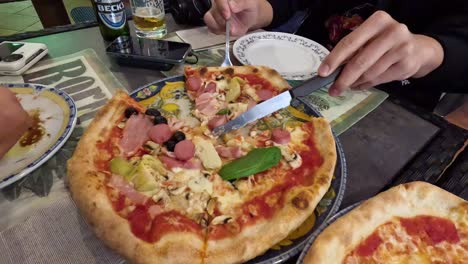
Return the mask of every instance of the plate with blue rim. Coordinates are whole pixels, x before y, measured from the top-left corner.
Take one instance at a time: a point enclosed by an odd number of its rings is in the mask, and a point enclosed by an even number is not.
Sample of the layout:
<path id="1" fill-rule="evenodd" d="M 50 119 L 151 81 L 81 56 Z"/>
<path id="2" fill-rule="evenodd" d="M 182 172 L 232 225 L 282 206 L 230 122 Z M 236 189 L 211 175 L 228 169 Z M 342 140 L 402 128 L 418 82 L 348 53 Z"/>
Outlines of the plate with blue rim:
<path id="1" fill-rule="evenodd" d="M 64 92 L 52 87 L 37 84 L 23 83 L 2 83 L 0 86 L 5 87 L 15 93 L 20 103 L 32 118 L 33 124 L 28 130 L 19 140 L 0 160 L 0 189 L 5 187 L 25 177 L 39 167 L 54 155 L 65 143 L 71 134 L 77 121 L 77 110 L 74 102 L 72 98 Z"/>
<path id="2" fill-rule="evenodd" d="M 321 227 L 332 215 L 336 213 L 341 203 L 345 191 L 347 171 L 344 153 L 340 142 L 336 136 L 335 137 L 337 152 L 337 163 L 330 188 L 318 205 L 313 215 L 306 220 L 298 229 L 294 231 L 286 238 L 261 255 L 247 262 L 249 264 L 271 264 L 283 263 L 289 259 L 299 254 L 314 231 Z M 191 102 L 187 95 L 184 83 L 184 76 L 174 76 L 145 85 L 132 92 L 130 96 L 138 101 L 146 107 L 156 108 L 168 115 L 175 115 L 179 118 L 184 118 L 183 115 L 189 113 L 192 106 Z M 299 99 L 293 102 L 292 106 L 308 116 L 320 117 L 320 113 L 316 110 L 308 103 Z M 284 122 L 302 122 L 296 117 L 291 115 L 282 121 Z"/>
<path id="3" fill-rule="evenodd" d="M 275 32 L 258 32 L 246 35 L 236 40 L 233 46 L 233 53 L 239 62 L 245 65 L 263 65 L 275 69 L 287 80 L 305 80 L 311 78 L 316 75 L 317 70 L 320 64 L 329 53 L 327 49 L 318 43 L 314 41 L 300 36 L 287 33 Z"/>
<path id="4" fill-rule="evenodd" d="M 314 231 L 309 238 L 309 239 L 305 245 L 303 250 L 300 255 L 297 261 L 297 264 L 299 264 L 303 263 L 303 261 L 309 250 L 314 242 L 321 233 L 330 225 L 336 221 L 336 220 L 345 215 L 361 204 L 361 202 L 360 202 L 353 204 L 341 210 L 333 216 L 330 218 L 321 226 Z"/>

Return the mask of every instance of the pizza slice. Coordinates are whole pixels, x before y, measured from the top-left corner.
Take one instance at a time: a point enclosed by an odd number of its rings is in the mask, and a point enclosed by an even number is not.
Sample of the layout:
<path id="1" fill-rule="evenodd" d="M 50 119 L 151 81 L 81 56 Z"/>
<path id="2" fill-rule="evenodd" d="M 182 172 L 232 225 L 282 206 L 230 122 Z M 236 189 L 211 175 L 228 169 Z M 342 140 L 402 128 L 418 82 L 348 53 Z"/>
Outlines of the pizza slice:
<path id="1" fill-rule="evenodd" d="M 220 137 L 213 137 L 211 129 L 245 111 L 249 106 L 289 88 L 276 72 L 265 67 L 243 67 L 186 69 L 187 94 L 180 94 L 192 99 L 192 107 L 187 115 L 174 115 L 157 108 L 146 108 L 120 91 L 100 112 L 82 137 L 67 168 L 72 196 L 85 218 L 102 240 L 125 257 L 135 263 L 238 263 L 260 255 L 295 229 L 312 213 L 317 203 L 329 188 L 336 160 L 336 152 L 330 126 L 323 118 L 311 118 L 308 123 L 296 122 L 291 124 L 284 121 L 288 111 L 277 113 L 256 123 Z M 194 89 L 194 77 L 200 86 Z"/>
<path id="2" fill-rule="evenodd" d="M 256 157 L 249 152 L 255 148 L 277 147 L 283 156 L 279 165 L 267 171 L 242 179 L 232 180 L 231 174 L 225 170 L 220 171 L 221 176 L 231 180 L 227 182 L 217 175 L 214 187 L 213 197 L 216 202 L 208 212 L 211 219 L 207 233 L 206 263 L 227 263 L 245 261 L 259 255 L 269 249 L 272 245 L 285 237 L 311 215 L 317 204 L 329 187 L 336 160 L 336 154 L 333 140 L 328 123 L 321 118 L 302 126 L 288 126 L 281 122 L 281 112 L 257 122 L 225 135 L 216 144 L 223 164 L 229 164 L 236 170 L 256 164 L 262 157 Z M 266 67 L 244 66 L 246 67 L 219 67 L 185 68 L 186 84 L 189 93 L 196 101 L 202 98 L 213 98 L 206 104 L 196 102 L 195 115 L 199 112 L 203 114 L 208 125 L 205 129 L 210 130 L 231 120 L 261 101 L 266 100 L 290 88 L 288 83 L 275 71 Z M 245 163 L 231 161 L 251 155 Z M 212 111 L 205 110 L 213 107 Z"/>
<path id="3" fill-rule="evenodd" d="M 303 263 L 429 263 L 451 263 L 455 264 L 468 263 L 468 202 L 448 192 L 428 183 L 422 182 L 414 182 L 394 187 L 368 200 L 327 227 L 314 242 L 304 259 Z"/>

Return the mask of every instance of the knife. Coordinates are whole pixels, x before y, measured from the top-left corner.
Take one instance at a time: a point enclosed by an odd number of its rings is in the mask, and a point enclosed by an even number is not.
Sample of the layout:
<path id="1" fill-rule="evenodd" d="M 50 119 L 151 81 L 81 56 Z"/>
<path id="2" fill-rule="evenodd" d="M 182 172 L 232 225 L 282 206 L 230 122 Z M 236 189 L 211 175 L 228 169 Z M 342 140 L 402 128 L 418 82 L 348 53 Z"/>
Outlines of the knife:
<path id="1" fill-rule="evenodd" d="M 219 136 L 222 134 L 227 133 L 233 130 L 236 130 L 248 124 L 289 106 L 293 98 L 306 96 L 335 81 L 341 72 L 343 66 L 341 66 L 331 74 L 329 76 L 325 77 L 316 76 L 295 87 L 265 101 L 253 107 L 249 110 L 223 125 L 217 127 L 212 131 L 212 135 Z"/>

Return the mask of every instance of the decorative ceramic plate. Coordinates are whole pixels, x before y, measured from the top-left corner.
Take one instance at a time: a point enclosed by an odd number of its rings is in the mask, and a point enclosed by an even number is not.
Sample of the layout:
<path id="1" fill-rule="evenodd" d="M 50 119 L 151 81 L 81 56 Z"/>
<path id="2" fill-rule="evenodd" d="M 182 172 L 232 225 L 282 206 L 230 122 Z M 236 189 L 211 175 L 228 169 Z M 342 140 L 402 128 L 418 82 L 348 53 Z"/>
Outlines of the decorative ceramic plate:
<path id="1" fill-rule="evenodd" d="M 276 32 L 260 32 L 247 35 L 240 38 L 234 43 L 233 52 L 236 58 L 244 65 L 265 65 L 277 70 L 286 80 L 303 80 L 308 79 L 316 75 L 317 70 L 321 62 L 329 53 L 327 49 L 321 45 L 309 39 L 292 34 Z"/>
<path id="2" fill-rule="evenodd" d="M 70 135 L 76 123 L 77 117 L 77 111 L 73 100 L 65 93 L 54 88 L 33 84 L 0 84 L 7 87 L 13 91 L 23 107 L 33 118 L 33 125 L 20 139 L 17 143 L 0 161 L 0 189 L 23 178 L 40 166 L 54 155 L 66 141 Z"/>
<path id="3" fill-rule="evenodd" d="M 340 211 L 332 217 L 327 220 L 323 225 L 315 230 L 309 238 L 309 239 L 305 245 L 303 250 L 301 254 L 298 259 L 297 264 L 302 264 L 303 260 L 313 243 L 316 239 L 325 229 L 339 218 L 351 211 L 353 209 L 357 207 L 360 203 L 360 202 L 357 203 L 349 206 Z"/>
<path id="4" fill-rule="evenodd" d="M 305 221 L 303 225 L 293 232 L 285 239 L 274 246 L 264 254 L 247 262 L 248 264 L 259 263 L 281 263 L 298 254 L 303 248 L 310 235 L 338 210 L 342 200 L 344 193 L 346 181 L 346 168 L 344 155 L 339 140 L 335 137 L 338 156 L 337 164 L 332 182 L 331 187 L 320 202 L 312 216 Z M 165 115 L 173 115 L 180 119 L 189 118 L 191 114 L 192 103 L 187 94 L 185 89 L 183 76 L 172 77 L 149 84 L 134 91 L 131 96 L 144 105 L 148 107 L 154 107 L 165 113 Z M 287 122 L 283 125 L 297 125 L 311 116 L 320 116 L 320 113 L 313 109 L 310 105 L 305 102 L 295 100 L 291 106 L 295 107 L 281 112 L 283 117 L 281 122 Z"/>

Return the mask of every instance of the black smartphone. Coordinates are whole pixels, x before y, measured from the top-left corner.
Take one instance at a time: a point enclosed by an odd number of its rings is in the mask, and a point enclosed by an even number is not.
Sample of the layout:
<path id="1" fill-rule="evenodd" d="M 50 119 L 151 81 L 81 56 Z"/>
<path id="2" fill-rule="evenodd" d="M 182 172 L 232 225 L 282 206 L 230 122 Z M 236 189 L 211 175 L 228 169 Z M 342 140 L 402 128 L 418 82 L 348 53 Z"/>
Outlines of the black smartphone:
<path id="1" fill-rule="evenodd" d="M 171 65 L 183 63 L 184 61 L 191 51 L 191 44 L 163 40 L 139 38 L 133 38 L 126 36 L 121 36 L 115 40 L 107 47 L 106 52 L 120 61 L 131 63 L 137 65 L 139 60 L 143 64 L 153 63 L 161 65 Z"/>

